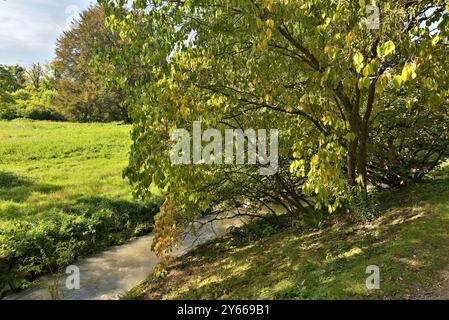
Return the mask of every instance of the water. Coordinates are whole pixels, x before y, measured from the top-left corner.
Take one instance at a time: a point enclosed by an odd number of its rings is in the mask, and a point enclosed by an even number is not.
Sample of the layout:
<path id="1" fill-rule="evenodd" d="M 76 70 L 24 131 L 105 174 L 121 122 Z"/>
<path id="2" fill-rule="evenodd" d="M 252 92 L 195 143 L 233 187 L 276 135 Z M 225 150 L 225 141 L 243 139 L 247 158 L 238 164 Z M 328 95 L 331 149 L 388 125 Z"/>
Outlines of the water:
<path id="1" fill-rule="evenodd" d="M 68 290 L 65 285 L 65 280 L 68 275 L 63 274 L 58 276 L 42 276 L 39 280 L 39 285 L 5 298 L 12 300 L 48 300 L 52 298 L 49 287 L 56 284 L 59 289 L 59 299 L 70 300 L 105 300 L 118 299 L 118 297 L 131 289 L 144 279 L 152 272 L 154 267 L 161 260 L 150 249 L 155 234 L 150 234 L 126 244 L 111 248 L 101 253 L 82 260 L 76 264 L 80 270 L 80 290 Z M 210 222 L 207 217 L 194 224 L 198 227 L 202 225 L 197 231 L 184 234 L 182 243 L 173 251 L 172 256 L 181 256 L 198 245 L 226 234 L 230 226 L 241 226 L 244 221 L 238 218 L 222 219 Z"/>

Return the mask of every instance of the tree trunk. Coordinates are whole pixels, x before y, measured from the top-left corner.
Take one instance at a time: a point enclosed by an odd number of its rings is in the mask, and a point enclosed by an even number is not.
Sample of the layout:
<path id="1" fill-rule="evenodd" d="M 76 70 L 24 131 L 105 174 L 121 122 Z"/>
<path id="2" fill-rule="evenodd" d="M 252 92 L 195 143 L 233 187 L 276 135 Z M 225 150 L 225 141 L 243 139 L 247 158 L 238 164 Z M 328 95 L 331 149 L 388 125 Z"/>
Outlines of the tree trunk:
<path id="1" fill-rule="evenodd" d="M 362 180 L 362 187 L 365 194 L 367 193 L 367 186 L 368 182 L 367 175 L 367 132 L 366 128 L 362 128 L 360 131 L 359 140 L 357 166 L 358 166 L 357 171 L 360 176 L 361 176 Z"/>
<path id="2" fill-rule="evenodd" d="M 356 174 L 357 152 L 357 147 L 358 143 L 357 138 L 350 142 L 349 143 L 348 147 L 347 164 L 347 177 L 349 186 L 352 187 L 356 186 Z"/>
<path id="3" fill-rule="evenodd" d="M 361 130 L 357 135 L 357 138 L 349 143 L 348 148 L 347 164 L 347 168 L 348 182 L 350 187 L 356 186 L 357 184 L 356 180 L 358 175 L 361 177 L 362 187 L 364 192 L 367 192 L 367 186 L 368 182 L 367 173 L 367 136 L 365 130 Z"/>
<path id="4" fill-rule="evenodd" d="M 348 179 L 348 183 L 351 188 L 357 185 L 356 179 L 357 175 L 358 163 L 358 151 L 360 131 L 359 130 L 359 119 L 356 108 L 352 109 L 349 119 L 350 129 L 355 138 L 348 143 L 347 169 Z"/>

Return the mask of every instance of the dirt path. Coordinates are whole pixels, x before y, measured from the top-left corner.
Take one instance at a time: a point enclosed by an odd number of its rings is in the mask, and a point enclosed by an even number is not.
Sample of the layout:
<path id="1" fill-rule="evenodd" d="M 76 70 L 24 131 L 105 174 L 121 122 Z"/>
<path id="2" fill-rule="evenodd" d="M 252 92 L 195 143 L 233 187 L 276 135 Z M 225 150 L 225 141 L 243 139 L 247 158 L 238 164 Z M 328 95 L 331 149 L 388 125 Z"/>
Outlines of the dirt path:
<path id="1" fill-rule="evenodd" d="M 410 298 L 412 299 L 425 300 L 449 300 L 449 267 L 448 269 L 441 271 L 439 274 L 438 280 L 433 285 L 430 289 L 426 290 L 419 289 L 419 288 L 415 289 L 413 293 Z"/>

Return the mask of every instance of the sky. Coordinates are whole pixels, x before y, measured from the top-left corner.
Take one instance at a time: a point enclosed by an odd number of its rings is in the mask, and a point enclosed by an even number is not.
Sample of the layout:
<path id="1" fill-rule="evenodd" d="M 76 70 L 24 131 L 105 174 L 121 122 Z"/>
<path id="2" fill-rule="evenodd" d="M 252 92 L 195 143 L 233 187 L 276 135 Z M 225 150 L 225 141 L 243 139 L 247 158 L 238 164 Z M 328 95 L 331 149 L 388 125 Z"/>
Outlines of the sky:
<path id="1" fill-rule="evenodd" d="M 0 0 L 0 64 L 18 64 L 24 66 L 28 66 L 33 63 L 38 62 L 45 63 L 51 61 L 54 56 L 54 52 L 56 40 L 69 26 L 71 21 L 76 20 L 80 12 L 89 7 L 90 4 L 95 3 L 95 0 Z"/>

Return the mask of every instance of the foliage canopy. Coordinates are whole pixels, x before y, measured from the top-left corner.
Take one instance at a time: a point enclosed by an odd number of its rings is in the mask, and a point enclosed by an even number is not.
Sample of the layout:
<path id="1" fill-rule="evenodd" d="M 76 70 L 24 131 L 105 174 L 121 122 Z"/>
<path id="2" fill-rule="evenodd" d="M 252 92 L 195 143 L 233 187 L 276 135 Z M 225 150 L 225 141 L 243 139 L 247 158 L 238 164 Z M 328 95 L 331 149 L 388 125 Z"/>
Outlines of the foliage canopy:
<path id="1" fill-rule="evenodd" d="M 447 154 L 447 135 L 440 135 L 444 142 L 435 149 L 431 142 L 438 129 L 430 120 L 423 124 L 425 131 L 418 137 L 425 140 L 418 147 L 411 131 L 401 131 L 395 121 L 407 114 L 430 113 L 429 117 L 447 123 L 448 81 L 448 45 L 449 20 L 448 7 L 445 1 L 358 1 L 340 0 L 318 1 L 261 0 L 179 1 L 142 0 L 136 1 L 102 0 L 108 15 L 107 24 L 123 41 L 123 50 L 111 52 L 111 61 L 121 71 L 113 76 L 127 93 L 134 123 L 131 158 L 126 174 L 135 186 L 136 194 L 144 198 L 149 196 L 156 186 L 166 191 L 166 200 L 156 225 L 159 236 L 154 247 L 159 253 L 174 243 L 176 234 L 185 223 L 210 207 L 239 207 L 247 199 L 257 200 L 262 205 L 277 201 L 297 214 L 305 214 L 312 209 L 334 211 L 357 190 L 366 192 L 369 183 L 379 184 L 378 176 L 386 176 L 391 167 L 385 165 L 387 159 L 407 158 L 407 153 L 431 154 L 431 158 L 425 157 L 425 172 Z M 281 131 L 280 145 L 281 170 L 273 178 L 256 177 L 257 168 L 245 166 L 228 168 L 223 166 L 172 166 L 169 157 L 170 148 L 169 137 L 175 128 L 190 128 L 193 120 L 201 120 L 204 125 L 222 130 L 226 128 L 277 128 Z M 381 13 L 379 29 L 367 28 L 367 5 L 376 5 Z M 392 137 L 406 146 L 379 151 L 391 133 L 390 126 L 400 132 Z M 399 165 L 400 175 L 407 176 L 420 164 L 405 161 Z M 136 76 L 136 65 L 147 68 Z M 126 84 L 133 77 L 133 86 Z"/>

